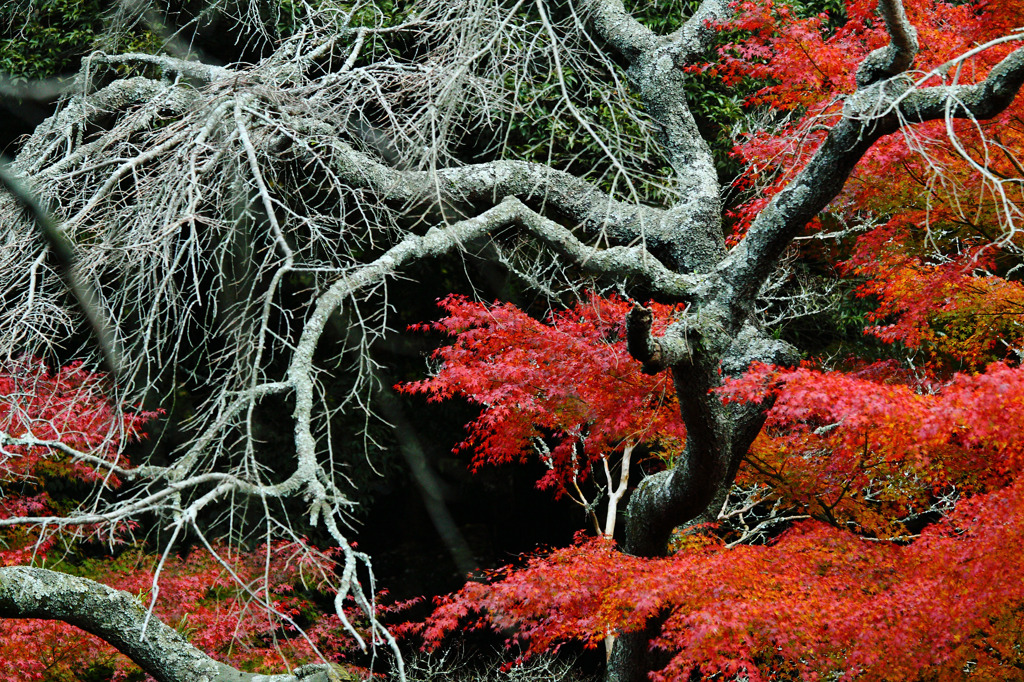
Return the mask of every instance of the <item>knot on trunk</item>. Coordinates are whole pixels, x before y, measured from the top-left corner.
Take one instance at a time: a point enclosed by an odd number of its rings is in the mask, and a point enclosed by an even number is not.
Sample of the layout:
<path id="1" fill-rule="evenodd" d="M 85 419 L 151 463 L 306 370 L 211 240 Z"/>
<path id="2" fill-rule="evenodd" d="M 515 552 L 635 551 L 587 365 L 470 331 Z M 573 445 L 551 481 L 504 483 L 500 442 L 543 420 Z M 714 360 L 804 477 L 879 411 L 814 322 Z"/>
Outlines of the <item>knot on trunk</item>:
<path id="1" fill-rule="evenodd" d="M 680 335 L 666 335 L 656 338 L 652 335 L 653 313 L 650 309 L 640 305 L 635 305 L 626 316 L 626 338 L 628 351 L 633 358 L 642 363 L 642 371 L 648 374 L 656 374 L 666 369 L 683 362 L 690 362 L 691 350 L 686 340 Z"/>

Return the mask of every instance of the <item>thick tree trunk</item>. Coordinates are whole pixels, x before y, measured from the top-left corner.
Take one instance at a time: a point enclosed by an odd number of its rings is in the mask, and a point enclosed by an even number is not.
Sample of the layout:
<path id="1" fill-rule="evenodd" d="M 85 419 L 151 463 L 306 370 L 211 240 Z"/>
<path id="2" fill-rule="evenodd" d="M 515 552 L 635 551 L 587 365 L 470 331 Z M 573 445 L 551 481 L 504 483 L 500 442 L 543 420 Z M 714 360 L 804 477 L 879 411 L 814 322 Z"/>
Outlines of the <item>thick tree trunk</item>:
<path id="1" fill-rule="evenodd" d="M 650 643 L 660 630 L 664 618 L 655 618 L 650 621 L 643 630 L 618 636 L 609 661 L 605 678 L 606 682 L 648 682 L 650 671 L 662 668 L 669 663 L 669 656 L 664 652 L 650 650 Z"/>
<path id="2" fill-rule="evenodd" d="M 705 390 L 688 392 L 688 396 L 704 403 L 710 436 L 692 440 L 677 468 L 649 477 L 632 495 L 627 509 L 623 549 L 630 554 L 651 557 L 665 556 L 675 527 L 714 520 L 744 455 L 764 423 L 767 404 L 756 407 L 724 406 Z M 649 671 L 661 669 L 670 661 L 667 653 L 651 649 L 651 639 L 660 632 L 663 618 L 655 618 L 641 631 L 619 635 L 607 667 L 605 682 L 647 682 Z"/>

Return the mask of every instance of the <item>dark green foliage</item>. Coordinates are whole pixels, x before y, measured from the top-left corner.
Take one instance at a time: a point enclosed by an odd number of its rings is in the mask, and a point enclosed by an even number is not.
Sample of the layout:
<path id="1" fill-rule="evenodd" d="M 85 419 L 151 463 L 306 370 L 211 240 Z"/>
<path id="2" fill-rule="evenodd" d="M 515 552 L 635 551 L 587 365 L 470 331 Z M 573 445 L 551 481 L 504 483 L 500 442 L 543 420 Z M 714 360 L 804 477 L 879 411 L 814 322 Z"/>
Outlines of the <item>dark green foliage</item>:
<path id="1" fill-rule="evenodd" d="M 74 73 L 78 68 L 78 61 L 102 29 L 104 4 L 101 0 L 33 0 L 29 3 L 9 2 L 0 7 L 0 28 L 3 32 L 0 38 L 0 71 L 16 83 L 23 83 L 30 79 L 46 78 Z"/>

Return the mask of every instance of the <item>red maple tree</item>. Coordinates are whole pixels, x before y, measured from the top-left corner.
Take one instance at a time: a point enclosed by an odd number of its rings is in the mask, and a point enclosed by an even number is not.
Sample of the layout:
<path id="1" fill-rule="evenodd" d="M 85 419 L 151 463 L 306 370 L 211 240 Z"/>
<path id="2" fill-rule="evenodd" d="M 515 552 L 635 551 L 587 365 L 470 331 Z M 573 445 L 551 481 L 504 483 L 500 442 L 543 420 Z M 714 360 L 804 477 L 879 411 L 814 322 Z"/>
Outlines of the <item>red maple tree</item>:
<path id="1" fill-rule="evenodd" d="M 873 304 L 866 333 L 894 345 L 892 355 L 915 363 L 846 361 L 844 372 L 808 364 L 787 369 L 755 364 L 717 389 L 723 400 L 770 404 L 764 428 L 749 450 L 718 523 L 679 531 L 673 555 L 658 559 L 624 555 L 607 537 L 581 538 L 571 547 L 535 556 L 523 567 L 498 569 L 438 602 L 435 613 L 416 629 L 432 647 L 460 625 L 511 633 L 532 655 L 574 640 L 595 647 L 611 633 L 635 632 L 659 624 L 651 646 L 665 654 L 653 680 L 689 679 L 690 673 L 744 675 L 746 679 L 920 679 L 925 670 L 929 679 L 1020 679 L 1024 603 L 1024 483 L 1018 475 L 1024 454 L 1024 371 L 1018 364 L 1024 319 L 1024 289 L 1008 272 L 1020 239 L 1006 226 L 1020 216 L 1019 188 L 1004 185 L 1022 166 L 1015 155 L 1024 140 L 1020 103 L 990 121 L 937 121 L 880 140 L 860 162 L 826 220 L 855 228 L 830 264 Z M 721 47 L 719 62 L 698 66 L 731 82 L 753 78 L 765 83 L 747 105 L 790 111 L 789 122 L 742 137 L 735 152 L 746 166 L 736 185 L 753 197 L 732 211 L 735 240 L 813 155 L 853 87 L 857 64 L 889 40 L 870 0 L 853 0 L 841 22 L 826 14 L 806 16 L 779 2 L 740 3 L 741 14 L 728 27 L 743 29 L 743 41 Z M 589 356 L 622 358 L 615 375 L 640 376 L 640 364 L 629 359 L 620 333 L 579 334 L 569 343 L 564 320 L 580 317 L 582 305 L 542 323 L 522 320 L 514 327 L 548 339 L 519 345 L 516 331 L 489 346 L 481 339 L 501 332 L 482 319 L 516 320 L 521 311 L 449 300 L 439 328 L 456 336 L 455 346 L 437 352 L 443 363 L 434 378 L 413 387 L 441 399 L 457 393 L 486 406 L 464 445 L 477 461 L 512 461 L 498 452 L 528 453 L 530 439 L 566 435 L 561 406 L 577 400 L 588 409 L 620 400 L 601 379 L 574 393 L 572 369 L 583 343 Z M 979 81 L 1013 48 L 1002 37 L 1024 21 L 1022 3 L 914 1 L 904 3 L 923 46 L 910 76 L 925 84 Z M 489 370 L 506 364 L 530 375 L 530 410 Z M 656 441 L 672 421 L 641 400 L 633 431 Z M 623 438 L 613 422 L 591 418 L 586 437 L 609 451 Z M 494 432 L 518 435 L 491 451 Z M 585 306 L 625 306 L 621 301 L 591 298 Z M 664 325 L 673 311 L 659 308 L 656 315 Z M 537 400 L 556 390 L 558 401 Z"/>
<path id="2" fill-rule="evenodd" d="M 900 370 L 890 361 L 847 372 L 757 367 L 720 389 L 727 400 L 760 401 L 771 396 L 775 403 L 736 483 L 761 488 L 760 508 L 779 503 L 803 519 L 767 544 L 735 544 L 742 532 L 729 524 L 680 537 L 675 554 L 665 559 L 646 559 L 620 554 L 608 538 L 581 539 L 575 546 L 532 558 L 524 569 L 503 568 L 445 598 L 420 631 L 431 646 L 465 624 L 509 632 L 532 653 L 550 650 L 571 639 L 595 646 L 611 633 L 637 630 L 657 615 L 668 615 L 654 644 L 671 655 L 656 679 L 681 679 L 698 667 L 704 674 L 744 672 L 751 680 L 789 670 L 809 678 L 843 671 L 873 679 L 914 679 L 925 668 L 954 680 L 967 666 L 990 679 L 1014 679 L 1024 584 L 1017 578 L 1024 570 L 1024 488 L 1016 477 L 1024 451 L 1024 370 L 997 362 L 979 374 L 957 374 L 943 381 Z M 567 343 L 568 328 L 590 327 L 582 310 L 613 310 L 625 303 L 593 298 L 542 325 L 506 304 L 493 307 L 450 297 L 443 302 L 450 315 L 435 326 L 457 335 L 455 344 L 437 352 L 445 362 L 434 378 L 405 389 L 430 392 L 437 399 L 459 393 L 486 406 L 461 448 L 471 450 L 475 463 L 509 461 L 536 451 L 532 440 L 552 436 L 564 443 L 571 427 L 586 423 L 593 440 L 612 448 L 620 439 L 619 422 L 598 406 L 619 404 L 623 377 L 644 377 L 628 390 L 637 397 L 659 391 L 656 377 L 646 377 L 613 334 L 581 334 Z M 582 352 L 616 359 L 614 373 L 574 395 L 573 369 Z M 510 372 L 530 373 L 532 379 L 503 391 L 501 379 L 509 340 L 520 338 L 525 327 L 537 337 L 507 353 Z M 633 405 L 632 420 L 658 422 L 662 405 L 641 400 Z M 553 463 L 569 481 L 580 475 L 567 458 Z M 936 524 L 921 521 L 945 513 Z"/>

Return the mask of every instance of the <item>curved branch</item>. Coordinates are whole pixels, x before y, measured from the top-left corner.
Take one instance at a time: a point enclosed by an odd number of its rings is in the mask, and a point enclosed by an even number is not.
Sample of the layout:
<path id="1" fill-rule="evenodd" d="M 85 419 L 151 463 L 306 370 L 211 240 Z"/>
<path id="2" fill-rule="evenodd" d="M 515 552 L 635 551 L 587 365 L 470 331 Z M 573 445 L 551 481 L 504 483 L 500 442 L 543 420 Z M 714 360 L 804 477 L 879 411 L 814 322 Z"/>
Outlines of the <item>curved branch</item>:
<path id="1" fill-rule="evenodd" d="M 15 566 L 0 568 L 0 618 L 30 618 L 61 621 L 78 627 L 102 639 L 124 654 L 160 682 L 335 682 L 340 678 L 330 665 L 304 666 L 291 675 L 258 675 L 239 671 L 215 660 L 191 645 L 177 631 L 156 619 L 146 619 L 146 609 L 134 596 L 91 580 L 44 569 Z"/>
<path id="2" fill-rule="evenodd" d="M 711 23 L 723 20 L 732 15 L 731 3 L 721 0 L 703 0 L 698 8 L 685 23 L 671 38 L 679 47 L 679 54 L 677 58 L 677 65 L 681 66 L 688 62 L 696 54 L 710 47 L 713 43 L 715 32 L 710 26 Z"/>
<path id="3" fill-rule="evenodd" d="M 620 277 L 632 277 L 642 280 L 654 292 L 679 301 L 689 301 L 694 293 L 704 282 L 706 278 L 699 275 L 681 274 L 665 266 L 647 250 L 640 246 L 618 246 L 601 249 L 585 245 L 574 236 L 572 232 L 555 222 L 540 215 L 514 198 L 510 198 L 505 202 L 513 205 L 517 212 L 515 216 L 516 221 L 528 229 L 532 235 L 586 271 L 599 274 L 614 274 Z"/>
<path id="4" fill-rule="evenodd" d="M 642 54 L 652 51 L 658 46 L 660 39 L 655 33 L 635 19 L 625 8 L 621 0 L 592 0 L 587 6 L 591 13 L 591 23 L 600 36 L 629 61 L 633 62 Z"/>
<path id="5" fill-rule="evenodd" d="M 684 86 L 686 74 L 678 67 L 711 37 L 705 22 L 728 14 L 728 7 L 719 0 L 705 0 L 683 28 L 672 36 L 661 38 L 639 24 L 624 8 L 619 0 L 600 0 L 592 3 L 592 23 L 596 31 L 612 44 L 629 62 L 628 74 L 649 115 L 657 125 L 664 156 L 676 175 L 681 201 L 667 214 L 666 219 L 648 227 L 644 238 L 670 245 L 664 256 L 673 268 L 682 271 L 708 271 L 725 255 L 721 224 L 721 191 L 710 148 L 699 132 L 688 103 Z"/>
<path id="6" fill-rule="evenodd" d="M 483 233 L 473 226 L 483 219 L 490 230 L 496 217 L 514 209 L 516 219 L 531 229 L 536 237 L 595 272 L 620 272 L 626 276 L 643 276 L 659 292 L 677 295 L 692 288 L 696 281 L 682 276 L 657 260 L 664 252 L 699 253 L 701 244 L 693 242 L 680 242 L 678 231 L 673 228 L 679 221 L 679 209 L 664 210 L 617 201 L 588 182 L 570 174 L 541 164 L 519 161 L 497 161 L 432 171 L 405 171 L 393 169 L 344 143 L 338 143 L 336 161 L 338 178 L 356 188 L 368 188 L 382 201 L 400 202 L 408 206 L 437 203 L 485 205 L 516 200 L 497 212 L 486 211 L 478 216 L 448 227 L 452 235 L 464 240 Z M 601 237 L 616 246 L 603 250 L 587 247 L 567 229 L 529 208 L 527 202 L 574 222 L 587 234 Z M 413 242 L 406 240 L 394 247 L 404 254 Z M 306 148 L 309 144 L 293 136 L 292 141 Z M 646 247 L 628 246 L 641 240 Z"/>
<path id="7" fill-rule="evenodd" d="M 573 222 L 586 233 L 606 238 L 613 244 L 628 244 L 642 238 L 648 230 L 654 231 L 666 218 L 666 210 L 618 201 L 585 180 L 542 164 L 520 161 L 502 160 L 431 171 L 398 170 L 390 167 L 369 155 L 339 141 L 332 140 L 335 152 L 334 169 L 339 179 L 352 187 L 369 189 L 382 201 L 401 203 L 411 208 L 438 203 L 492 205 L 511 196 L 553 212 Z M 313 156 L 306 141 L 282 128 L 281 132 Z M 323 131 L 333 137 L 333 131 Z"/>

